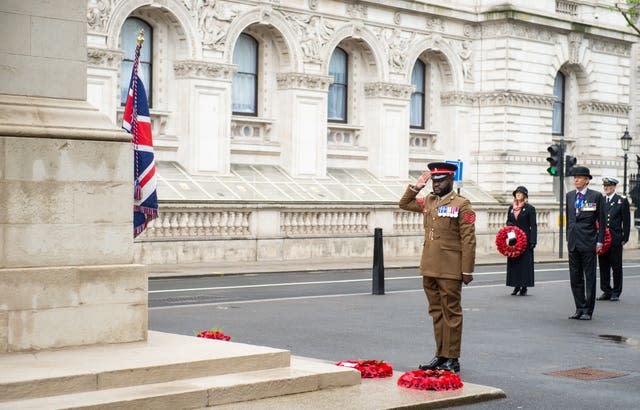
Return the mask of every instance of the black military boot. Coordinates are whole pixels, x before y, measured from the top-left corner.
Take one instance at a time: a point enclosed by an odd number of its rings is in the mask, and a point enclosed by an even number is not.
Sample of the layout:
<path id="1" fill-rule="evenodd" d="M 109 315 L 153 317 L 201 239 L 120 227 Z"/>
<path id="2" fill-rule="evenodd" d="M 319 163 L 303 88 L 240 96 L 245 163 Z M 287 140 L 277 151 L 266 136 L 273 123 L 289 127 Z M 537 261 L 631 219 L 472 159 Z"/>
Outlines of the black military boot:
<path id="1" fill-rule="evenodd" d="M 448 359 L 443 357 L 439 357 L 435 356 L 429 363 L 420 365 L 417 367 L 421 370 L 432 370 L 436 369 L 436 368 L 447 360 Z"/>
<path id="2" fill-rule="evenodd" d="M 456 358 L 448 358 L 443 363 L 436 367 L 437 370 L 451 371 L 452 372 L 459 373 L 460 371 L 460 367 L 459 360 Z"/>

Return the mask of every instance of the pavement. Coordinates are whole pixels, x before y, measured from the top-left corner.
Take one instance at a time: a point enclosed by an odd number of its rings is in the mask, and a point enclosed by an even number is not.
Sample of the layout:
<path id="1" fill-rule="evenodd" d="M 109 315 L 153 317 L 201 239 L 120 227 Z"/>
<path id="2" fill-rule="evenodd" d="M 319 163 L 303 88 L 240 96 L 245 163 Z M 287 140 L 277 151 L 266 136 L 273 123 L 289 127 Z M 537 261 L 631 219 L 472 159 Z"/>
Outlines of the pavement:
<path id="1" fill-rule="evenodd" d="M 260 261 L 214 262 L 208 263 L 184 264 L 147 265 L 150 278 L 161 278 L 207 276 L 247 274 L 252 273 L 312 272 L 319 271 L 348 270 L 367 269 L 372 268 L 372 258 L 340 258 L 332 260 L 319 259 Z M 419 255 L 413 258 L 385 258 L 384 263 L 385 269 L 404 268 L 418 268 Z M 563 258 L 559 258 L 557 252 L 551 253 L 536 252 L 535 257 L 535 263 L 551 263 L 568 262 L 568 253 L 564 251 Z M 506 263 L 506 258 L 494 253 L 491 254 L 476 254 L 476 266 L 482 266 Z M 624 249 L 624 259 L 640 260 L 640 249 Z"/>

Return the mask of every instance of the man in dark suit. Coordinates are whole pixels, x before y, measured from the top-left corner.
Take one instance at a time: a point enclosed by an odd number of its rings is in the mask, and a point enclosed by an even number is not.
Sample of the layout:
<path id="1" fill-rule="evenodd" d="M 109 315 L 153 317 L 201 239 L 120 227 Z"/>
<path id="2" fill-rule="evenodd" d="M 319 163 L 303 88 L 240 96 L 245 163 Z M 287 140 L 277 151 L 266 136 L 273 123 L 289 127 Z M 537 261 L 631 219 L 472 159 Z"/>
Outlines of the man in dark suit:
<path id="1" fill-rule="evenodd" d="M 570 319 L 591 320 L 595 304 L 596 295 L 596 254 L 601 248 L 604 241 L 605 214 L 603 209 L 604 205 L 604 200 L 601 193 L 587 188 L 592 177 L 589 168 L 578 166 L 573 171 L 575 189 L 566 194 L 567 236 L 569 255 L 569 264 L 571 288 L 576 307 L 575 313 L 569 317 Z M 596 222 L 600 223 L 596 229 Z"/>
<path id="2" fill-rule="evenodd" d="M 603 188 L 605 201 L 604 210 L 606 217 L 606 225 L 609 229 L 611 233 L 611 246 L 605 253 L 598 256 L 600 271 L 600 287 L 603 293 L 597 300 L 605 300 L 618 301 L 622 290 L 623 273 L 622 270 L 622 260 L 623 246 L 628 242 L 630 231 L 630 214 L 629 203 L 626 198 L 615 193 L 615 191 L 618 180 L 613 177 L 603 178 Z M 611 269 L 613 272 L 613 288 L 611 287 L 610 278 Z"/>

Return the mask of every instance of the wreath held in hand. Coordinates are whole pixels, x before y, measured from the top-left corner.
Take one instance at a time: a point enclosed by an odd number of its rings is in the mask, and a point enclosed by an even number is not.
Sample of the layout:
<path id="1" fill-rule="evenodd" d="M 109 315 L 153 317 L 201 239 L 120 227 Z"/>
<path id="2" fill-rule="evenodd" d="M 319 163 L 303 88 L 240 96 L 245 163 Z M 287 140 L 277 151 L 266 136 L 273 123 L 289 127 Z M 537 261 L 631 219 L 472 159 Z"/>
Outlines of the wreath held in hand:
<path id="1" fill-rule="evenodd" d="M 597 255 L 602 255 L 606 253 L 610 249 L 612 242 L 612 237 L 610 229 L 607 227 L 605 227 L 604 241 L 600 251 L 597 251 Z M 596 221 L 596 229 L 599 229 L 599 221 Z"/>
<path id="2" fill-rule="evenodd" d="M 497 234 L 495 242 L 497 249 L 500 253 L 508 258 L 518 258 L 527 248 L 528 244 L 525 232 L 521 229 L 515 226 L 506 226 L 501 228 Z"/>

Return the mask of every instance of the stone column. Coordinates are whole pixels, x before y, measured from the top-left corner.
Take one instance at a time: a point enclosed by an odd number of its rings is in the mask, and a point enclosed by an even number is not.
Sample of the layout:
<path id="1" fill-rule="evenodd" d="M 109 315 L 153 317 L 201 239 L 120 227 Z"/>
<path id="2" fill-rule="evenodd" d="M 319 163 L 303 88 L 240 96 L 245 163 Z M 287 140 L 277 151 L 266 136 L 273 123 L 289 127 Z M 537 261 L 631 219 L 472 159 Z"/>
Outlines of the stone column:
<path id="1" fill-rule="evenodd" d="M 328 86 L 333 80 L 332 76 L 305 74 L 301 73 L 283 73 L 277 75 L 278 91 L 278 100 L 284 114 L 278 119 L 281 123 L 279 139 L 282 145 L 282 160 L 284 168 L 294 177 L 302 177 L 309 176 L 322 177 L 326 175 L 327 147 L 327 98 Z"/>
<path id="2" fill-rule="evenodd" d="M 410 128 L 409 123 L 409 114 L 410 98 L 413 85 L 379 82 L 365 84 L 366 107 L 365 120 L 366 145 L 369 150 L 369 169 L 377 178 L 408 178 Z"/>
<path id="3" fill-rule="evenodd" d="M 178 154 L 180 162 L 192 173 L 207 172 L 230 173 L 231 88 L 233 75 L 236 69 L 236 65 L 190 60 L 183 60 L 174 62 L 175 76 L 178 82 L 178 110 L 176 114 L 178 121 L 178 129 L 183 130 L 180 134 L 189 140 L 181 141 Z"/>
<path id="4" fill-rule="evenodd" d="M 147 332 L 147 274 L 143 266 L 133 264 L 132 211 L 132 149 L 129 135 L 120 130 L 103 114 L 86 102 L 87 81 L 86 4 L 84 0 L 46 3 L 32 1 L 0 3 L 0 23 L 2 38 L 0 45 L 0 122 L 0 353 L 26 351 L 101 343 L 113 343 L 145 340 Z"/>

